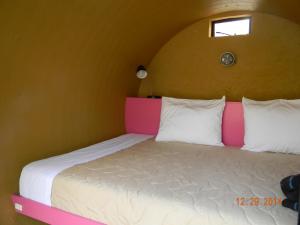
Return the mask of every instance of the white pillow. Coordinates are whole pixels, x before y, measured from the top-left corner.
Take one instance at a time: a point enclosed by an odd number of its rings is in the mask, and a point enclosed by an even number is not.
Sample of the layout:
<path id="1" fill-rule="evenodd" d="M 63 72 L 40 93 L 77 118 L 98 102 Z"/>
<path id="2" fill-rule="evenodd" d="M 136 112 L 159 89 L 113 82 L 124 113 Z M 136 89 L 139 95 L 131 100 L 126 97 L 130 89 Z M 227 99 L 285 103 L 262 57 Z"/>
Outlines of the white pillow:
<path id="1" fill-rule="evenodd" d="M 245 135 L 244 140 L 245 144 L 242 149 L 259 152 L 268 151 L 300 154 L 300 100 L 284 100 L 258 101 L 250 100 L 244 97 L 243 99 L 245 126 Z"/>
<path id="2" fill-rule="evenodd" d="M 223 146 L 222 139 L 222 117 L 225 104 L 225 97 L 218 100 L 195 100 L 179 99 L 163 97 L 162 102 L 160 125 L 159 131 L 155 141 L 174 141 L 198 144 L 212 145 L 219 146 Z"/>

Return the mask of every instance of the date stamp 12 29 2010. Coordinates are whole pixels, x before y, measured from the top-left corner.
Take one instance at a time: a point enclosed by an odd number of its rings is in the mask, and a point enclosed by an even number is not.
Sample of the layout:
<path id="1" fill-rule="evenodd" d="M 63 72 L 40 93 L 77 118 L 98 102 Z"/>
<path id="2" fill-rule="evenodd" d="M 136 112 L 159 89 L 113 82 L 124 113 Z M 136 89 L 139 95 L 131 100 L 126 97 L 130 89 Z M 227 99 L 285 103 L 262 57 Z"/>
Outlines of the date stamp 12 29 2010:
<path id="1" fill-rule="evenodd" d="M 279 205 L 283 204 L 282 203 L 282 198 L 280 197 L 261 197 L 253 196 L 251 197 L 237 197 L 236 200 L 236 204 L 240 206 L 265 206 L 269 207 Z"/>

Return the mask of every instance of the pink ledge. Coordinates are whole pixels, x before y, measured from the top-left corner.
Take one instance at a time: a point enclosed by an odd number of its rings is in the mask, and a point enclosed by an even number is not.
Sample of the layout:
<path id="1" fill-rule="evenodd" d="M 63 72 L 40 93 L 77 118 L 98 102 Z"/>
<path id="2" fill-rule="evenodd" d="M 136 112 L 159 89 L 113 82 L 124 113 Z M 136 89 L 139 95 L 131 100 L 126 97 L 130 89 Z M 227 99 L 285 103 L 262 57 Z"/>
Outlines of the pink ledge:
<path id="1" fill-rule="evenodd" d="M 103 223 L 95 222 L 95 221 L 87 219 L 86 218 L 69 213 L 52 207 L 27 199 L 18 195 L 12 195 L 12 200 L 16 209 L 17 212 L 24 215 L 51 225 L 106 225 Z"/>

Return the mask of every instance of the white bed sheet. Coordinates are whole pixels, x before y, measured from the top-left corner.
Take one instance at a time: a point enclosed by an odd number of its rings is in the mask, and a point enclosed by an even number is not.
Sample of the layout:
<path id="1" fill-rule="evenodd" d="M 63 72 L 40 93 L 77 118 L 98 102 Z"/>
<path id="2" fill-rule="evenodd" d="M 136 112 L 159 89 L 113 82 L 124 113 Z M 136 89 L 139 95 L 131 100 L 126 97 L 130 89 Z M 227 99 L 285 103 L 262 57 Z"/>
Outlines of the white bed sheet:
<path id="1" fill-rule="evenodd" d="M 20 195 L 26 198 L 42 203 L 46 205 L 51 206 L 51 194 L 53 181 L 57 174 L 58 174 L 64 170 L 78 164 L 84 163 L 106 156 L 127 148 L 144 141 L 153 137 L 149 135 L 131 134 L 126 134 L 113 139 L 96 144 L 82 149 L 65 154 L 41 160 L 33 162 L 24 167 L 21 174 L 20 181 L 19 185 Z"/>

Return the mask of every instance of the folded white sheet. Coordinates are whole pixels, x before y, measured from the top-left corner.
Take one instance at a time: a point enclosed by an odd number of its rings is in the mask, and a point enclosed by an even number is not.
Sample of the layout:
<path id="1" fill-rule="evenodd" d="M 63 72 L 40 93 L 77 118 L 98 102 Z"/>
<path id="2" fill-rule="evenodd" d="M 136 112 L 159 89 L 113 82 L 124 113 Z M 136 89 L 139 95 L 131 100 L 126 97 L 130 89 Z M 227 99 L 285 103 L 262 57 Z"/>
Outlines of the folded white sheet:
<path id="1" fill-rule="evenodd" d="M 93 145 L 85 148 L 62 155 L 53 157 L 46 159 L 33 162 L 24 167 L 21 174 L 20 181 L 20 195 L 26 198 L 51 206 L 51 197 L 52 185 L 53 181 L 57 174 L 68 168 L 69 168 L 75 165 L 91 161 L 114 153 L 127 148 L 151 138 L 153 136 L 147 135 L 131 134 L 127 134 L 116 138 Z"/>

